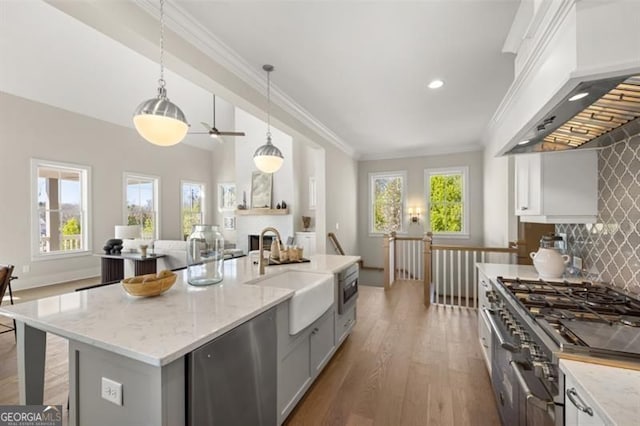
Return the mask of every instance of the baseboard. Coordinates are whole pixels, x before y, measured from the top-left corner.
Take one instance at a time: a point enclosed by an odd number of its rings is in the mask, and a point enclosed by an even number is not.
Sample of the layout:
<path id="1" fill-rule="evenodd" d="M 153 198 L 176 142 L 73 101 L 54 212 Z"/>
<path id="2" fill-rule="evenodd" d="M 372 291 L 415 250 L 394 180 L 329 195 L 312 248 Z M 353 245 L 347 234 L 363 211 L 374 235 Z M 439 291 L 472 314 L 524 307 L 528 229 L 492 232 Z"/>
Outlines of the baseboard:
<path id="1" fill-rule="evenodd" d="M 100 267 L 93 267 L 95 268 L 90 268 L 68 271 L 57 273 L 43 275 L 31 276 L 19 275 L 19 279 L 12 281 L 12 287 L 13 291 L 30 289 L 40 287 L 72 281 L 96 277 L 100 276 Z"/>

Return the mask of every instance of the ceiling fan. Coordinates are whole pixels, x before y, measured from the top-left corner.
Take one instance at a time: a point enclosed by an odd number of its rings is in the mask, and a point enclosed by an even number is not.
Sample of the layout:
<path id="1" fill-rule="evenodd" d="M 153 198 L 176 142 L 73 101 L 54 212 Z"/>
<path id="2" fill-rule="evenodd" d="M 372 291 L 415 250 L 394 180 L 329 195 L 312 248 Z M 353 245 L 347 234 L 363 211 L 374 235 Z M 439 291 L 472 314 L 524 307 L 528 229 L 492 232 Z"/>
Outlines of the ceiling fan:
<path id="1" fill-rule="evenodd" d="M 213 95 L 213 124 L 211 127 L 208 123 L 202 122 L 201 123 L 205 128 L 208 132 L 188 132 L 194 134 L 207 134 L 211 136 L 209 137 L 216 138 L 220 136 L 245 136 L 245 132 L 225 131 L 221 131 L 216 128 L 216 97 L 217 96 Z"/>

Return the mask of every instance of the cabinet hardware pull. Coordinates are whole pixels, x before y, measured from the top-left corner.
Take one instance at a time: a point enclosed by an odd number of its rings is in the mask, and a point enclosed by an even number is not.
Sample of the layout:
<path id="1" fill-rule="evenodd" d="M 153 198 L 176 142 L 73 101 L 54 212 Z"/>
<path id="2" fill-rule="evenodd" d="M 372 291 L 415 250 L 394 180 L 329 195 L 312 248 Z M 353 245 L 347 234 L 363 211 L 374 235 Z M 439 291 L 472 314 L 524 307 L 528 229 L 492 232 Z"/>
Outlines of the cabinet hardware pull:
<path id="1" fill-rule="evenodd" d="M 528 210 L 528 207 L 527 206 L 523 206 L 522 205 L 521 210 L 525 211 L 523 210 Z"/>
<path id="2" fill-rule="evenodd" d="M 582 399 L 578 394 L 575 388 L 567 389 L 566 393 L 568 397 L 575 407 L 579 410 L 589 415 L 589 416 L 593 416 L 593 412 L 592 408 L 586 405 Z M 579 400 L 580 402 L 576 401 Z"/>
<path id="3" fill-rule="evenodd" d="M 528 386 L 521 369 L 521 366 L 517 362 L 512 360 L 510 363 L 516 378 L 519 383 L 521 389 L 524 393 L 527 404 L 531 404 L 536 407 L 543 410 L 548 411 L 554 408 L 554 404 L 553 400 L 545 400 L 540 398 L 533 394 L 533 393 Z"/>

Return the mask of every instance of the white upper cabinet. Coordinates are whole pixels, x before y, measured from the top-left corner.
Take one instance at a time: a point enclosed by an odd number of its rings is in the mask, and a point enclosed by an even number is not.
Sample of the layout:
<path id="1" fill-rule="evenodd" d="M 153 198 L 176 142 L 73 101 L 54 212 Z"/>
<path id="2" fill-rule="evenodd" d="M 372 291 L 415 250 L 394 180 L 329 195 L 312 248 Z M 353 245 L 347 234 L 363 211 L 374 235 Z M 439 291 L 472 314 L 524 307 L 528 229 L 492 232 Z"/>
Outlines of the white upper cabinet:
<path id="1" fill-rule="evenodd" d="M 515 214 L 519 216 L 522 222 L 545 223 L 595 223 L 597 215 L 598 175 L 597 162 L 597 151 L 589 150 L 555 153 L 517 155 L 515 158 Z"/>

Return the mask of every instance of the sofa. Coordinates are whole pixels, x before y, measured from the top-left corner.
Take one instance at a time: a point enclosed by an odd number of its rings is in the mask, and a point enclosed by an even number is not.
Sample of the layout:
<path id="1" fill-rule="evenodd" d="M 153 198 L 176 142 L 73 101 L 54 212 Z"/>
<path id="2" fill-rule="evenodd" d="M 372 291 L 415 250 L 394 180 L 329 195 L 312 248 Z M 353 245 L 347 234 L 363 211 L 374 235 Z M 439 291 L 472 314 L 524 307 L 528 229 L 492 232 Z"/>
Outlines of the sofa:
<path id="1" fill-rule="evenodd" d="M 129 240 L 123 240 L 123 253 L 136 252 L 140 252 L 140 245 L 148 245 L 147 253 L 151 253 L 151 247 L 153 247 L 153 253 L 165 255 L 157 259 L 157 270 L 160 271 L 166 269 L 173 270 L 187 267 L 187 245 L 186 241 L 176 240 L 155 240 L 131 239 Z M 133 261 L 129 260 L 125 260 L 124 267 L 124 274 L 126 278 L 134 275 L 134 270 Z"/>

